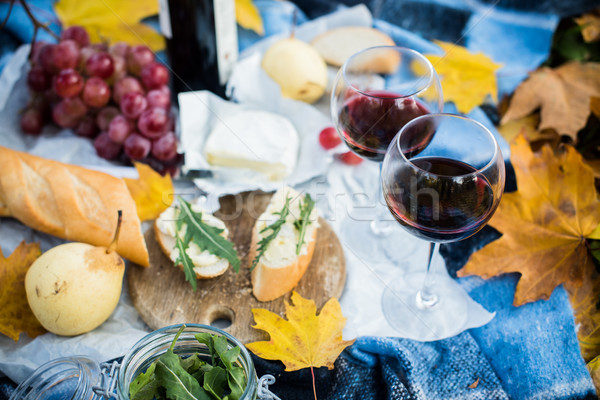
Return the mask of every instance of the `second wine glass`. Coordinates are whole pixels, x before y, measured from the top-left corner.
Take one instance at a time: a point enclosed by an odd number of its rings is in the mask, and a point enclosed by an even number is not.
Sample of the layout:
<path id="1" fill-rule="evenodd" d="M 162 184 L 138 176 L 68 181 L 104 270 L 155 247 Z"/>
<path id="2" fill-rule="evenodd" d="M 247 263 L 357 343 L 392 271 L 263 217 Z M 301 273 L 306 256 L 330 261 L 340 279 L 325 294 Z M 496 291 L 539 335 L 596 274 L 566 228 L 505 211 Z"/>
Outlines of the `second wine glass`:
<path id="1" fill-rule="evenodd" d="M 418 52 L 407 48 L 392 46 L 379 46 L 363 50 L 350 57 L 339 70 L 332 89 L 331 106 L 332 119 L 341 138 L 353 152 L 363 158 L 374 162 L 381 163 L 388 147 L 394 137 L 403 126 L 413 119 L 426 114 L 443 112 L 443 97 L 439 79 L 429 60 Z M 363 193 L 369 198 L 369 207 L 353 207 L 354 218 L 349 215 L 342 223 L 341 230 L 343 243 L 358 255 L 372 261 L 392 256 L 402 256 L 398 246 L 398 237 L 402 232 L 390 217 L 382 197 L 379 183 L 373 193 Z M 367 214 L 356 217 L 356 211 L 361 208 L 368 209 Z"/>

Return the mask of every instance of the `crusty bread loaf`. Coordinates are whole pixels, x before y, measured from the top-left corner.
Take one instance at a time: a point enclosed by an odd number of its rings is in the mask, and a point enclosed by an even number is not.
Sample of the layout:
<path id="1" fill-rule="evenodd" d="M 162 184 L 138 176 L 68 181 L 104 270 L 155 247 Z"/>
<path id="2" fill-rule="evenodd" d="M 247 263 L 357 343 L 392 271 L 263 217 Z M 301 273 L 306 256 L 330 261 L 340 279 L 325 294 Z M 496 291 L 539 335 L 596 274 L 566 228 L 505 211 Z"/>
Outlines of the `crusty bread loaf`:
<path id="1" fill-rule="evenodd" d="M 342 66 L 349 57 L 364 49 L 377 46 L 391 46 L 395 45 L 394 41 L 386 34 L 374 28 L 357 26 L 348 26 L 329 30 L 315 37 L 311 42 L 312 46 L 318 51 L 328 64 L 335 66 Z M 360 72 L 370 72 L 386 74 L 392 73 L 397 69 L 399 62 L 399 57 L 398 53 L 387 50 L 388 51 L 381 51 L 377 54 L 362 58 L 352 63 L 351 72 L 355 71 Z"/>
<path id="2" fill-rule="evenodd" d="M 318 228 L 318 211 L 314 208 L 310 215 L 311 222 L 308 226 L 302 247 L 298 256 L 296 249 L 298 238 L 298 231 L 294 225 L 294 221 L 300 217 L 300 202 L 304 197 L 289 187 L 284 187 L 274 194 L 266 210 L 258 219 L 253 228 L 248 260 L 251 266 L 257 255 L 262 228 L 273 223 L 274 216 L 279 219 L 278 213 L 283 207 L 286 198 L 290 198 L 290 212 L 278 235 L 268 244 L 266 252 L 258 261 L 251 274 L 251 279 L 254 296 L 260 301 L 271 301 L 292 290 L 298 283 L 305 273 L 313 256 Z"/>
<path id="3" fill-rule="evenodd" d="M 220 259 L 219 262 L 207 267 L 197 267 L 193 269 L 198 279 L 210 279 L 222 275 L 227 269 L 229 265 L 228 261 L 224 259 Z M 175 246 L 175 239 L 161 232 L 155 220 L 154 227 L 154 231 L 157 242 L 162 251 L 167 257 L 171 258 L 171 253 Z M 183 265 L 179 264 L 176 266 L 183 271 Z"/>
<path id="4" fill-rule="evenodd" d="M 145 266 L 149 265 L 148 253 L 134 202 L 123 180 L 104 173 L 35 156 L 0 146 L 0 216 L 13 217 L 32 228 L 64 239 L 92 244 L 98 246 L 108 246 L 112 240 L 116 227 L 118 210 L 123 210 L 122 225 L 117 247 L 118 254 L 138 264 Z"/>
<path id="5" fill-rule="evenodd" d="M 260 301 L 270 301 L 279 297 L 292 290 L 298 283 L 305 273 L 309 265 L 313 255 L 316 241 L 317 230 L 315 228 L 310 238 L 307 238 L 307 252 L 301 255 L 293 262 L 283 267 L 270 265 L 263 260 L 259 261 L 255 268 L 252 271 L 251 278 L 254 296 Z M 249 254 L 249 260 L 253 260 L 256 255 L 257 246 L 259 239 L 258 234 L 258 230 L 254 229 L 252 235 L 251 244 Z"/>

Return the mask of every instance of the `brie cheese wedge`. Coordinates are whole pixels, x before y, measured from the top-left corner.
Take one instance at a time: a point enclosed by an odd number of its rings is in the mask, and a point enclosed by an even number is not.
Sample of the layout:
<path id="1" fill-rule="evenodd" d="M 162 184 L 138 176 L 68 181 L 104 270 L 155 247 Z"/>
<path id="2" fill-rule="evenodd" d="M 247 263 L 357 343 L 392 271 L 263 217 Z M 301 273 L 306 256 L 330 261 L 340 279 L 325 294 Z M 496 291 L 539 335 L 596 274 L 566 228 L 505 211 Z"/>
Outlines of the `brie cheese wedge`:
<path id="1" fill-rule="evenodd" d="M 215 166 L 250 169 L 264 174 L 270 180 L 275 181 L 280 180 L 290 175 L 296 166 L 299 144 L 298 132 L 287 118 L 273 113 L 262 111 L 243 111 L 221 121 L 212 131 L 208 137 L 204 147 L 205 157 L 209 164 Z"/>

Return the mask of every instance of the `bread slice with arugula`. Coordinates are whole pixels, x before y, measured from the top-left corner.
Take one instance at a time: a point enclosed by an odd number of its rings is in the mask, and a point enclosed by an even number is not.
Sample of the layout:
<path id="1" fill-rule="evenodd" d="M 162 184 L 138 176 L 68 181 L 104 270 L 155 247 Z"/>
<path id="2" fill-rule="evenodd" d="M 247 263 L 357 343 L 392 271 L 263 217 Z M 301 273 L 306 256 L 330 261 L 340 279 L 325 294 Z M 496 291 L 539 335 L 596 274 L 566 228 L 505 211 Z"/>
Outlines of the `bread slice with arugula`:
<path id="1" fill-rule="evenodd" d="M 318 227 L 318 214 L 314 202 L 308 194 L 303 195 L 288 187 L 284 187 L 276 192 L 272 197 L 265 211 L 257 220 L 253 229 L 249 255 L 253 293 L 259 301 L 271 301 L 292 290 L 298 283 L 306 271 L 309 265 L 313 255 Z"/>
<path id="2" fill-rule="evenodd" d="M 180 198 L 177 203 L 168 208 L 155 220 L 154 227 L 155 236 L 161 249 L 173 262 L 177 266 L 184 271 L 186 278 L 196 291 L 196 279 L 207 279 L 216 277 L 223 274 L 231 264 L 235 272 L 239 271 L 240 261 L 232 243 L 228 239 L 229 232 L 224 222 L 208 212 L 204 212 L 199 205 L 190 203 Z"/>

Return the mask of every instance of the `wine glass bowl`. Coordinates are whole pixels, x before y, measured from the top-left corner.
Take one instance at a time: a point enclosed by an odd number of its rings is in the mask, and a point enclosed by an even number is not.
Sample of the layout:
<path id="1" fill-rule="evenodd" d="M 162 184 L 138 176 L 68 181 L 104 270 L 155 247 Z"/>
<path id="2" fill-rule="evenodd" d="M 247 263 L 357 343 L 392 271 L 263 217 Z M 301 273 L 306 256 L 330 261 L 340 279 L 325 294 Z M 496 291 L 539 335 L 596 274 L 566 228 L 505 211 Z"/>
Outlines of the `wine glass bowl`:
<path id="1" fill-rule="evenodd" d="M 362 157 L 377 162 L 381 162 L 390 143 L 398 131 L 409 121 L 419 116 L 432 112 L 441 112 L 443 108 L 442 92 L 438 77 L 430 62 L 422 54 L 410 49 L 392 46 L 380 46 L 366 49 L 350 57 L 340 69 L 333 86 L 331 102 L 332 119 L 341 138 L 353 152 Z"/>
<path id="2" fill-rule="evenodd" d="M 408 274 L 388 285 L 384 291 L 382 302 L 383 312 L 391 326 L 405 336 L 423 340 L 433 340 L 449 336 L 460 331 L 466 320 L 467 296 L 454 281 L 440 286 L 434 274 L 430 273 L 432 259 L 440 244 L 465 239 L 482 229 L 495 212 L 504 190 L 505 172 L 504 160 L 494 135 L 483 124 L 466 117 L 449 114 L 428 114 L 413 119 L 402 128 L 391 143 L 383 160 L 381 174 L 383 195 L 390 212 L 405 230 L 412 235 L 431 242 L 427 269 L 421 272 Z"/>
<path id="3" fill-rule="evenodd" d="M 499 148 L 492 134 L 480 123 L 461 116 L 442 114 L 417 118 L 405 127 L 390 146 L 382 167 L 382 188 L 387 205 L 395 219 L 411 234 L 427 240 L 441 243 L 462 240 L 478 232 L 492 216 L 502 196 L 504 181 L 504 165 Z"/>

